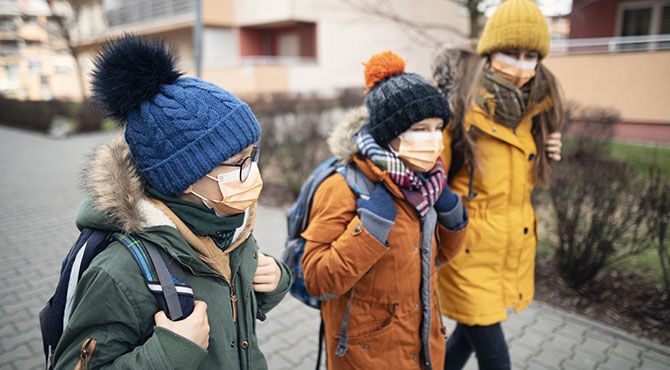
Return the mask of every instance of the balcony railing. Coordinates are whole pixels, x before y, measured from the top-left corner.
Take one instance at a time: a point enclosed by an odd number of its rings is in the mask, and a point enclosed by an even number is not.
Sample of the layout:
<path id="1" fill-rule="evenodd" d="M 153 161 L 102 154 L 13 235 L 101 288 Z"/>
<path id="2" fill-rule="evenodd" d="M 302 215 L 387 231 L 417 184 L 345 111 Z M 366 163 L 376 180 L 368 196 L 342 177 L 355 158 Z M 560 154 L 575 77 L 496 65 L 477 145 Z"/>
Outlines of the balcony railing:
<path id="1" fill-rule="evenodd" d="M 149 23 L 153 21 L 171 17 L 195 12 L 195 0 L 138 0 L 140 1 L 128 2 L 122 7 L 104 10 L 104 16 L 107 22 L 108 27 L 124 26 L 139 23 Z"/>
<path id="2" fill-rule="evenodd" d="M 294 65 L 315 64 L 317 61 L 315 57 L 284 56 L 245 56 L 241 58 L 241 64 L 246 65 Z"/>
<path id="3" fill-rule="evenodd" d="M 670 50 L 670 34 L 662 35 L 631 36 L 621 37 L 597 38 L 575 39 L 552 40 L 551 45 L 551 54 L 556 55 L 593 53 L 614 53 L 619 52 L 642 51 Z"/>

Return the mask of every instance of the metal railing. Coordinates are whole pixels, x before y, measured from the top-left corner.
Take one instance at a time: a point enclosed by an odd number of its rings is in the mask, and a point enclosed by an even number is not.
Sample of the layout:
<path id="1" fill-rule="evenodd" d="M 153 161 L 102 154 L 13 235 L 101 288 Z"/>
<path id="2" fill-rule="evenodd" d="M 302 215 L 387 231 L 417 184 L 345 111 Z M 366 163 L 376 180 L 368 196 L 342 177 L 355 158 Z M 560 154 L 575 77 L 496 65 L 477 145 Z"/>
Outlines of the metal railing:
<path id="1" fill-rule="evenodd" d="M 149 23 L 156 20 L 167 18 L 178 15 L 186 14 L 195 12 L 195 0 L 137 0 L 139 1 L 128 2 L 122 7 L 104 10 L 104 16 L 107 22 L 108 27 L 125 26 L 140 23 Z"/>
<path id="2" fill-rule="evenodd" d="M 574 39 L 551 40 L 551 54 L 556 55 L 593 53 L 611 53 L 637 51 L 645 51 L 666 50 L 670 50 L 670 34 L 665 34 L 661 35 L 632 36 L 618 37 Z"/>
<path id="3" fill-rule="evenodd" d="M 285 56 L 244 56 L 240 58 L 240 60 L 242 65 L 297 65 L 314 64 L 317 62 L 316 57 Z"/>

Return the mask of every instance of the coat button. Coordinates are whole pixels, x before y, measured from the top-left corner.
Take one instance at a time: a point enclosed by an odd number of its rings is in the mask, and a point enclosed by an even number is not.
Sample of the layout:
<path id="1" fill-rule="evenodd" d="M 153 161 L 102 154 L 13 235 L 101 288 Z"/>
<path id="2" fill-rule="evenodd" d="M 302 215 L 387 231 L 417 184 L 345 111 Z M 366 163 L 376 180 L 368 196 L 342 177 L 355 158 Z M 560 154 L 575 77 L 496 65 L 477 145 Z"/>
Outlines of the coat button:
<path id="1" fill-rule="evenodd" d="M 465 251 L 466 253 L 470 253 L 470 250 L 466 248 Z"/>
<path id="2" fill-rule="evenodd" d="M 535 158 L 535 154 L 533 153 L 531 153 L 528 158 L 530 160 L 528 161 L 533 161 Z"/>
<path id="3" fill-rule="evenodd" d="M 414 361 L 418 361 L 418 357 L 416 355 L 413 359 Z"/>
<path id="4" fill-rule="evenodd" d="M 524 234 L 528 234 L 529 230 L 526 226 L 524 229 Z"/>
<path id="5" fill-rule="evenodd" d="M 363 347 L 364 349 L 368 349 L 370 347 L 368 345 L 364 345 Z"/>
<path id="6" fill-rule="evenodd" d="M 361 231 L 361 227 L 360 226 L 356 226 L 354 229 L 355 232 L 359 232 Z"/>
<path id="7" fill-rule="evenodd" d="M 517 133 L 516 129 L 513 129 L 513 134 L 516 135 L 517 135 Z"/>
<path id="8" fill-rule="evenodd" d="M 492 131 L 495 132 L 497 132 L 497 127 L 493 126 L 495 127 L 492 127 Z"/>
<path id="9" fill-rule="evenodd" d="M 415 253 L 418 249 L 419 248 L 415 246 L 413 249 L 414 252 L 415 250 Z"/>
<path id="10" fill-rule="evenodd" d="M 257 252 L 254 252 L 253 254 L 253 258 L 255 258 L 256 260 L 257 256 Z"/>
<path id="11" fill-rule="evenodd" d="M 242 341 L 240 345 L 241 348 L 244 349 L 248 348 L 248 341 L 244 340 L 246 341 Z"/>
<path id="12" fill-rule="evenodd" d="M 230 346 L 233 347 L 235 347 L 235 342 L 233 342 L 235 341 L 231 342 Z"/>
<path id="13" fill-rule="evenodd" d="M 419 307 L 419 304 L 415 304 L 414 307 L 416 309 L 420 308 Z"/>

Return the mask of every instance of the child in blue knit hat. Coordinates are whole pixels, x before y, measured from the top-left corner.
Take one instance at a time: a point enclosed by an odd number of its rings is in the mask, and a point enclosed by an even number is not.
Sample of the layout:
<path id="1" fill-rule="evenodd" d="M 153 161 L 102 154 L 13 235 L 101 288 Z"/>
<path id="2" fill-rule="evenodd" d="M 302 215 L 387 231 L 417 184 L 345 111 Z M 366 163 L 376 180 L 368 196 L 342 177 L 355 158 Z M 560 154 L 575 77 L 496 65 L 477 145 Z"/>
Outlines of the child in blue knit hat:
<path id="1" fill-rule="evenodd" d="M 252 234 L 258 197 L 263 185 L 257 165 L 260 127 L 249 107 L 230 93 L 210 83 L 194 78 L 185 78 L 175 71 L 175 59 L 163 44 L 132 36 L 126 36 L 105 46 L 95 61 L 92 82 L 95 101 L 115 118 L 125 123 L 124 132 L 96 150 L 84 175 L 89 197 L 81 204 L 77 217 L 77 227 L 110 230 L 151 242 L 182 267 L 185 281 L 192 287 L 195 304 L 192 312 L 182 320 L 172 321 L 165 314 L 147 285 L 140 268 L 123 243 L 116 239 L 100 253 L 82 275 L 66 308 L 66 323 L 55 354 L 56 368 L 96 368 L 105 366 L 145 369 L 179 369 L 268 368 L 258 346 L 254 321 L 279 303 L 289 289 L 290 275 L 285 265 L 259 251 Z"/>

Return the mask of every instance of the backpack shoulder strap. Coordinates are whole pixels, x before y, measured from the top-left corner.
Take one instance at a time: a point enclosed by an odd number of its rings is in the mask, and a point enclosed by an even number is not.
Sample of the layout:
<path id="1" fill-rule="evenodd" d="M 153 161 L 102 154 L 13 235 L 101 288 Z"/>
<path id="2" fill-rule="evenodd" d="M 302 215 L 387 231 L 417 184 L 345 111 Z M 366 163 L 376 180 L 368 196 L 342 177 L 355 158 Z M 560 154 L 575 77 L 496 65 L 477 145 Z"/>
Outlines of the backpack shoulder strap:
<path id="1" fill-rule="evenodd" d="M 356 195 L 356 196 L 364 199 L 368 199 L 374 189 L 375 185 L 373 182 L 364 175 L 355 163 L 351 161 L 337 167 L 337 171 L 344 177 L 349 186 Z"/>
<path id="2" fill-rule="evenodd" d="M 83 228 L 77 240 L 70 249 L 62 264 L 60 276 L 56 289 L 53 295 L 39 314 L 40 326 L 47 366 L 50 369 L 53 365 L 53 357 L 56 346 L 67 324 L 70 314 L 72 301 L 76 290 L 77 284 L 83 273 L 87 269 L 94 257 L 102 251 L 110 242 L 108 231 L 90 228 Z"/>
<path id="3" fill-rule="evenodd" d="M 146 239 L 141 239 L 136 236 L 114 232 L 113 237 L 124 245 L 129 251 L 138 264 L 141 270 L 148 288 L 156 297 L 162 309 L 170 319 L 174 321 L 182 319 L 190 315 L 194 307 L 193 289 L 186 282 L 184 272 L 180 265 L 167 253 L 154 243 Z"/>

